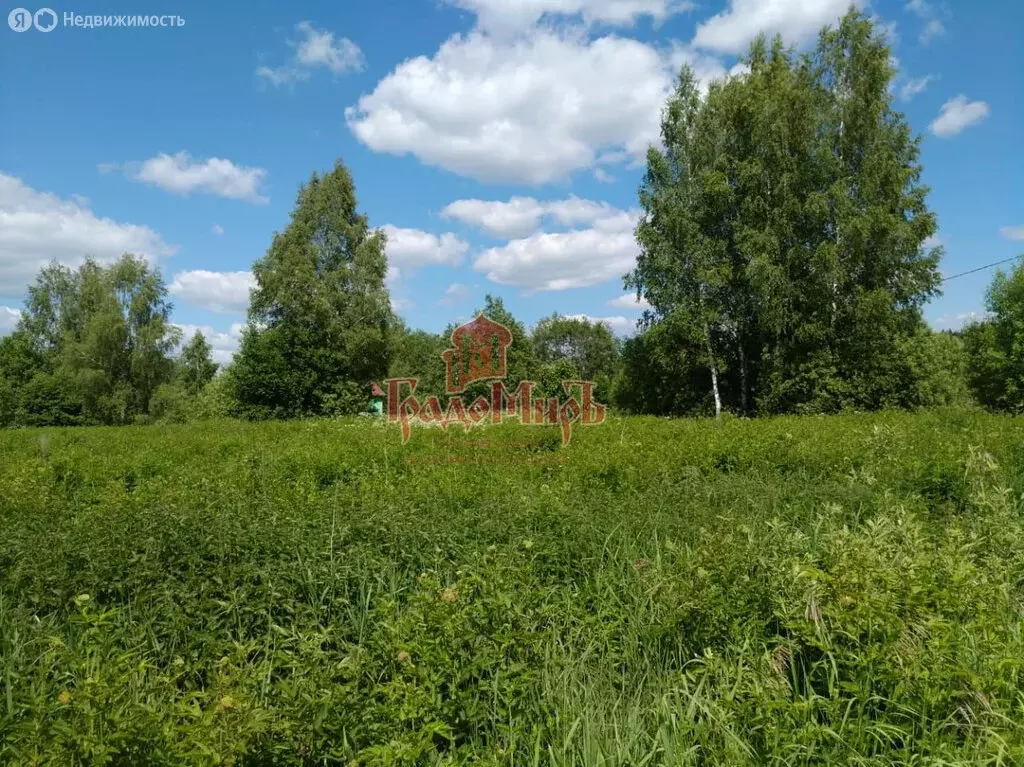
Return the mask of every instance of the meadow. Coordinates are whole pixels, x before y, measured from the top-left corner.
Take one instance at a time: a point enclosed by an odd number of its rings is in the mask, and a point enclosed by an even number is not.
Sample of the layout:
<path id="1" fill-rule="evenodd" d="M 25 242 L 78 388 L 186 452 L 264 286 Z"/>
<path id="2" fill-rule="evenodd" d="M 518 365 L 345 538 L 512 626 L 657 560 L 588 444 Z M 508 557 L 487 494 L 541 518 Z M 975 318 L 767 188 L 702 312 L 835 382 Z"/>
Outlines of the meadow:
<path id="1" fill-rule="evenodd" d="M 577 433 L 562 449 L 557 430 L 502 426 L 466 434 L 419 428 L 403 446 L 396 428 L 371 419 L 17 430 L 0 432 L 0 763 L 22 765 L 827 765 L 1010 765 L 1024 763 L 1024 429 L 1018 419 L 965 410 L 714 421 L 616 417 Z"/>

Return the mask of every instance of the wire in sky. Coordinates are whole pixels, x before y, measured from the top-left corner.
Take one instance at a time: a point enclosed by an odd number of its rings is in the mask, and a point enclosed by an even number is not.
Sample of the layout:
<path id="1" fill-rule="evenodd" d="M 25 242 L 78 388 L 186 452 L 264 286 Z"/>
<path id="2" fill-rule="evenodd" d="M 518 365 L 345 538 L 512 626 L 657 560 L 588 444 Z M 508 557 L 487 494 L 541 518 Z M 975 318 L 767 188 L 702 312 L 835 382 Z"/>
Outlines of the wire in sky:
<path id="1" fill-rule="evenodd" d="M 1010 258 L 960 273 L 945 277 L 944 276 L 939 282 L 943 282 L 970 274 L 1019 259 L 1023 256 L 1016 256 L 1011 258 Z"/>

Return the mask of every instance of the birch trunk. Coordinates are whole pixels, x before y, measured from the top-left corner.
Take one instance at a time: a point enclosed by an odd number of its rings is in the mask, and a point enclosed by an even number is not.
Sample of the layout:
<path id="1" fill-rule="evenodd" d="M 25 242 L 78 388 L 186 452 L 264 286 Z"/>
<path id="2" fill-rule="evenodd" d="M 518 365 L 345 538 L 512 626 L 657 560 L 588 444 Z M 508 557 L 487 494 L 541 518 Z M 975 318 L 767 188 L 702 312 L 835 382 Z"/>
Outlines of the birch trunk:
<path id="1" fill-rule="evenodd" d="M 715 404 L 715 415 L 716 419 L 720 417 L 721 411 L 721 402 L 718 383 L 717 365 L 713 357 L 709 327 L 705 319 L 703 326 L 706 348 L 709 358 L 709 364 L 712 381 L 712 388 Z"/>

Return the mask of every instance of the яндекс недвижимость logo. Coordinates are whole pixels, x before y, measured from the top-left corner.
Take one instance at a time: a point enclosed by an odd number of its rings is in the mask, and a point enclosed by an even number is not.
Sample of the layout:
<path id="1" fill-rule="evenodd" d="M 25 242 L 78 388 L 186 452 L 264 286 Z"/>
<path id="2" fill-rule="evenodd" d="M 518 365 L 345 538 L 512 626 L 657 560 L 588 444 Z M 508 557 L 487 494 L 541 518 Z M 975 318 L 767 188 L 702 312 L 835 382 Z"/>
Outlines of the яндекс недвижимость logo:
<path id="1" fill-rule="evenodd" d="M 415 396 L 419 378 L 387 378 L 387 416 L 389 421 L 401 423 L 403 443 L 408 442 L 414 421 L 445 427 L 462 424 L 466 431 L 488 419 L 493 424 L 500 423 L 505 416 L 516 417 L 522 425 L 560 425 L 563 447 L 571 441 L 573 424 L 592 425 L 604 423 L 607 408 L 593 399 L 593 381 L 568 380 L 561 382 L 568 398 L 531 396 L 538 385 L 532 381 L 520 381 L 511 394 L 505 386 L 507 349 L 512 343 L 512 333 L 503 325 L 480 314 L 475 319 L 452 330 L 450 339 L 453 345 L 441 354 L 446 365 L 445 388 L 449 396 L 447 408 L 442 408 L 438 396 L 430 395 L 421 403 Z M 480 395 L 467 406 L 460 396 L 471 383 L 491 380 L 490 398 Z M 409 391 L 403 398 L 403 390 Z"/>

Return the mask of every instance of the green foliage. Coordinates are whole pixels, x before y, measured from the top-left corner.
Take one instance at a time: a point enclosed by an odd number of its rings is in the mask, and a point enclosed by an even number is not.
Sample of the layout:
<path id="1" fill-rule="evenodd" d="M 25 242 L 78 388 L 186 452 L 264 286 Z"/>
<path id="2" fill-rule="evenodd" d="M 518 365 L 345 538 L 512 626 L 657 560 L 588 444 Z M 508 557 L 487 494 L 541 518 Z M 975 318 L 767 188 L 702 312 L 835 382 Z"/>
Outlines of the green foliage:
<path id="1" fill-rule="evenodd" d="M 228 418 L 235 413 L 236 404 L 233 398 L 232 368 L 230 367 L 206 384 L 190 403 L 188 420 L 194 421 Z"/>
<path id="2" fill-rule="evenodd" d="M 212 361 L 212 348 L 201 332 L 196 332 L 190 341 L 183 347 L 178 360 L 178 370 L 177 377 L 186 392 L 193 396 L 197 395 L 208 382 L 212 380 L 218 368 L 217 364 Z"/>
<path id="3" fill-rule="evenodd" d="M 991 409 L 1019 412 L 1024 408 L 1024 264 L 1017 264 L 1008 275 L 1001 270 L 997 272 L 987 293 L 986 302 L 990 318 L 967 327 L 964 332 L 964 342 L 969 357 L 970 385 L 979 403 Z"/>
<path id="4" fill-rule="evenodd" d="M 674 331 L 708 371 L 708 388 L 728 407 L 743 413 L 820 412 L 905 405 L 906 362 L 896 350 L 923 327 L 919 306 L 937 292 L 939 248 L 926 252 L 923 245 L 937 226 L 925 203 L 927 188 L 920 184 L 919 142 L 891 102 L 890 49 L 866 16 L 852 9 L 835 28 L 824 30 L 813 53 L 799 57 L 776 41 L 755 41 L 746 60 L 750 73 L 712 84 L 702 100 L 691 72 L 684 66 L 661 121 L 664 150 L 650 149 L 640 199 L 644 214 L 636 230 L 642 251 L 626 285 L 639 291 L 653 307 L 648 324 L 672 318 Z"/>
<path id="5" fill-rule="evenodd" d="M 371 382 L 385 376 L 388 368 L 389 330 L 393 317 L 384 281 L 387 266 L 384 234 L 370 229 L 366 217 L 358 213 L 353 182 L 347 169 L 339 161 L 328 174 L 313 177 L 300 190 L 290 223 L 283 233 L 276 234 L 266 255 L 252 267 L 257 285 L 251 295 L 248 326 L 243 334 L 232 377 L 240 413 L 249 418 L 286 417 L 364 410 Z M 357 387 L 363 394 L 361 398 L 352 396 Z"/>
<path id="6" fill-rule="evenodd" d="M 568 373 L 564 378 L 578 377 L 584 380 L 594 381 L 598 390 L 602 395 L 609 390 L 618 364 L 619 344 L 606 325 L 583 318 L 573 318 L 561 316 L 556 313 L 540 321 L 530 335 L 538 362 L 547 366 L 560 361 L 569 362 L 564 368 Z"/>
<path id="7" fill-rule="evenodd" d="M 188 418 L 189 403 L 190 395 L 177 384 L 164 384 L 157 388 L 151 399 L 149 415 L 157 422 L 166 423 L 184 423 Z"/>
<path id="8" fill-rule="evenodd" d="M 901 343 L 898 352 L 904 356 L 909 374 L 902 402 L 912 406 L 930 407 L 939 406 L 966 406 L 973 402 L 968 382 L 968 368 L 969 360 L 963 339 L 959 336 L 948 332 L 936 332 L 926 329 L 922 329 Z"/>
<path id="9" fill-rule="evenodd" d="M 642 333 L 627 339 L 623 345 L 618 372 L 612 386 L 612 401 L 622 410 L 632 413 L 653 413 L 669 415 L 709 415 L 713 413 L 714 404 L 709 391 L 710 386 L 707 368 L 702 364 L 703 354 L 699 342 L 678 326 L 675 318 L 655 324 Z"/>
<path id="10" fill-rule="evenodd" d="M 447 337 L 421 330 L 411 330 L 399 319 L 396 323 L 391 336 L 392 342 L 388 377 L 405 378 L 410 377 L 419 379 L 416 396 L 427 395 L 445 395 L 445 365 L 441 355 L 449 345 Z M 386 388 L 383 382 L 378 381 L 381 387 Z"/>
<path id="11" fill-rule="evenodd" d="M 159 272 L 151 271 L 146 262 L 128 254 L 107 267 L 87 259 L 76 272 L 55 263 L 43 268 L 29 292 L 19 329 L 0 345 L 0 368 L 8 382 L 6 398 L 13 404 L 13 423 L 29 425 L 67 425 L 78 423 L 126 424 L 147 413 L 153 391 L 173 378 L 173 363 L 169 355 L 178 341 L 179 333 L 169 322 L 171 306 L 166 300 L 167 291 Z"/>
<path id="12" fill-rule="evenodd" d="M 402 448 L 396 428 L 371 418 L 252 424 L 234 421 L 124 429 L 24 429 L 5 434 L 0 465 L 0 764 L 710 765 L 715 764 L 1014 765 L 1024 761 L 1024 643 L 1020 630 L 1024 544 L 1024 428 L 1014 419 L 966 409 L 922 413 L 721 421 L 610 417 L 604 425 L 580 429 L 565 449 L 554 430 L 500 425 L 469 434 L 423 428 Z M 404 460 L 446 456 L 503 459 L 475 465 Z"/>

